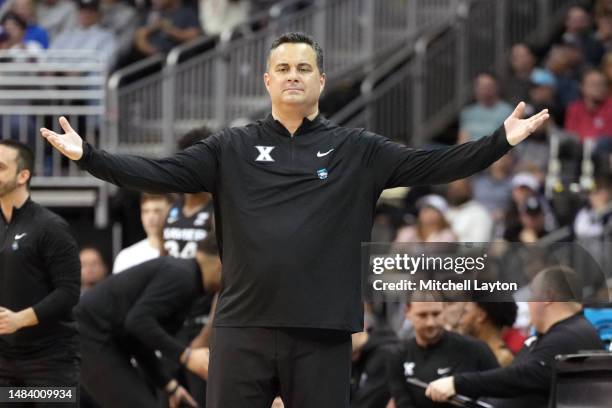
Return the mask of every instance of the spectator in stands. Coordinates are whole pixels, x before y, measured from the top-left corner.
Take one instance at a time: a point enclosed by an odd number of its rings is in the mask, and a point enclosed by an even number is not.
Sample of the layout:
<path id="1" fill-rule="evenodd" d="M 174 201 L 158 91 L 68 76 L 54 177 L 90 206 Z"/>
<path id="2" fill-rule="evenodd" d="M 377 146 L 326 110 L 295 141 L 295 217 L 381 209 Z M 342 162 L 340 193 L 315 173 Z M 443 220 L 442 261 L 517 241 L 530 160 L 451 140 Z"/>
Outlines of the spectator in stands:
<path id="1" fill-rule="evenodd" d="M 466 107 L 460 112 L 460 123 L 461 141 L 470 140 L 476 140 L 484 136 L 492 133 L 503 124 L 506 117 L 511 114 L 513 110 L 512 106 L 500 99 L 498 81 L 495 75 L 491 73 L 483 72 L 478 75 L 475 80 L 474 92 L 476 103 Z"/>
<path id="2" fill-rule="evenodd" d="M 47 31 L 51 42 L 62 32 L 75 26 L 78 22 L 78 10 L 76 4 L 73 0 L 41 0 L 37 3 L 36 10 L 37 20 L 39 25 Z"/>
<path id="3" fill-rule="evenodd" d="M 576 78 L 577 72 L 579 68 L 576 64 L 576 60 L 572 58 L 572 47 L 565 45 L 555 45 L 550 50 L 546 59 L 545 68 L 555 76 L 556 86 L 556 92 L 557 98 L 563 110 L 572 102 L 580 98 L 579 89 L 579 84 Z"/>
<path id="4" fill-rule="evenodd" d="M 572 103 L 567 109 L 565 121 L 565 129 L 579 136 L 582 141 L 589 138 L 612 137 L 612 98 L 608 93 L 608 87 L 606 78 L 601 71 L 594 69 L 589 69 L 583 75 L 581 83 L 581 90 L 582 98 Z"/>
<path id="5" fill-rule="evenodd" d="M 530 172 L 524 171 L 516 174 L 512 180 L 512 198 L 506 216 L 503 236 L 506 241 L 512 242 L 516 242 L 521 233 L 524 228 L 524 224 L 521 220 L 521 209 L 526 210 L 525 203 L 529 198 L 534 197 L 538 199 L 538 207 L 543 212 L 544 218 L 544 230 L 551 231 L 557 228 L 557 222 L 554 214 L 550 206 L 540 194 L 541 187 L 541 183 L 535 175 Z M 536 206 L 532 206 L 533 211 L 537 214 L 538 209 Z"/>
<path id="6" fill-rule="evenodd" d="M 491 397 L 504 399 L 494 405 L 498 408 L 505 407 L 518 407 L 541 408 L 548 407 L 549 396 L 555 358 L 558 354 L 574 354 L 584 350 L 603 350 L 603 345 L 596 330 L 584 316 L 578 294 L 582 290 L 576 272 L 564 266 L 554 266 L 543 270 L 531 282 L 532 300 L 529 304 L 529 311 L 536 335 L 526 340 L 524 347 L 508 367 L 478 372 L 463 373 L 440 379 L 429 384 L 426 394 L 435 401 L 445 401 L 456 394 L 464 395 L 475 398 L 482 397 Z"/>
<path id="7" fill-rule="evenodd" d="M 397 234 L 395 242 L 399 243 L 404 242 L 452 242 L 456 241 L 456 236 L 451 229 L 450 225 L 446 218 L 446 214 L 448 210 L 448 205 L 445 199 L 438 195 L 431 194 L 423 197 L 417 202 L 418 214 L 417 224 L 413 226 L 407 226 L 400 229 Z"/>
<path id="8" fill-rule="evenodd" d="M 144 193 L 141 195 L 140 208 L 140 213 L 142 225 L 146 235 L 146 238 L 126 248 L 119 252 L 114 261 L 113 272 L 115 274 L 151 259 L 159 257 L 163 247 L 163 239 L 162 232 L 168 212 L 174 200 L 172 195 L 168 194 L 159 195 Z"/>
<path id="9" fill-rule="evenodd" d="M 89 290 L 104 279 L 107 275 L 108 269 L 99 250 L 94 247 L 85 247 L 80 250 L 79 254 L 81 265 L 81 294 L 82 294 Z"/>
<path id="10" fill-rule="evenodd" d="M 579 210 L 574 222 L 574 231 L 578 240 L 586 240 L 594 238 L 598 239 L 603 236 L 606 226 L 611 227 L 612 217 L 612 180 L 607 180 L 602 178 L 597 181 L 596 186 L 589 194 L 589 200 L 588 205 Z"/>
<path id="11" fill-rule="evenodd" d="M 195 11 L 183 5 L 181 0 L 153 0 L 153 7 L 140 27 L 136 31 L 134 38 L 134 44 L 139 55 L 134 58 L 149 56 L 160 53 L 166 54 L 174 47 L 180 44 L 194 39 L 201 34 L 200 25 Z"/>
<path id="12" fill-rule="evenodd" d="M 502 223 L 510 201 L 512 189 L 511 182 L 512 177 L 511 175 L 513 162 L 512 155 L 506 154 L 494 163 L 484 172 L 474 177 L 472 183 L 474 199 L 486 207 L 495 225 Z M 495 232 L 493 236 L 497 237 Z"/>
<path id="13" fill-rule="evenodd" d="M 541 199 L 535 196 L 533 197 L 529 197 L 519 208 L 519 228 L 514 231 L 508 231 L 504 237 L 507 241 L 511 242 L 534 243 L 549 232 L 546 228 L 545 221 L 545 215 Z"/>
<path id="14" fill-rule="evenodd" d="M 138 16 L 135 8 L 122 0 L 100 0 L 100 11 L 101 15 L 100 22 L 101 26 L 111 31 L 115 37 L 117 44 L 117 51 L 118 57 L 124 56 L 131 50 L 133 37 L 138 24 Z"/>
<path id="15" fill-rule="evenodd" d="M 592 66 L 598 66 L 604 53 L 603 45 L 594 36 L 592 24 L 592 18 L 588 11 L 579 6 L 574 6 L 569 8 L 566 15 L 565 28 L 562 39 L 566 44 L 572 44 L 581 50 L 585 63 Z"/>
<path id="16" fill-rule="evenodd" d="M 472 336 L 486 343 L 494 354 L 500 366 L 505 367 L 509 365 L 515 357 L 506 344 L 503 339 L 503 330 L 512 326 L 516 320 L 518 307 L 514 301 L 502 302 L 485 301 L 468 302 L 465 306 L 464 311 L 459 323 L 459 331 L 464 334 Z"/>
<path id="17" fill-rule="evenodd" d="M 27 26 L 26 21 L 14 12 L 9 12 L 2 17 L 1 24 L 3 32 L 6 33 L 5 37 L 0 43 L 0 49 L 20 50 L 37 51 L 41 49 L 40 45 L 35 42 L 25 42 L 25 35 Z"/>
<path id="18" fill-rule="evenodd" d="M 387 366 L 387 378 L 393 399 L 397 408 L 421 407 L 422 408 L 439 406 L 427 399 L 423 389 L 411 384 L 406 380 L 417 380 L 429 382 L 439 378 L 459 373 L 485 370 L 498 367 L 495 357 L 484 342 L 454 332 L 446 331 L 443 326 L 443 303 L 434 301 L 430 294 L 422 292 L 414 292 L 412 301 L 406 305 L 406 315 L 411 320 L 414 327 L 414 338 L 404 342 L 389 354 Z"/>
<path id="19" fill-rule="evenodd" d="M 202 28 L 205 34 L 210 35 L 216 35 L 230 31 L 237 26 L 247 21 L 251 8 L 251 0 L 199 0 L 199 17 Z"/>
<path id="20" fill-rule="evenodd" d="M 491 238 L 493 231 L 493 221 L 486 208 L 480 203 L 473 199 L 471 180 L 467 179 L 459 179 L 449 184 L 447 193 L 447 197 L 450 207 L 447 213 L 447 218 L 455 235 L 460 242 L 488 242 Z"/>
<path id="21" fill-rule="evenodd" d="M 528 143 L 523 146 L 518 147 L 512 154 L 516 159 L 515 166 L 518 168 L 535 168 L 539 174 L 545 174 L 548 168 L 550 156 L 549 136 L 551 132 L 556 131 L 557 127 L 550 121 L 545 128 L 543 127 L 533 134 Z M 546 70 L 534 70 L 530 78 L 530 84 L 529 97 L 527 109 L 530 113 L 543 106 L 548 109 L 554 121 L 562 126 L 564 114 L 557 100 L 555 91 L 556 80 L 553 74 Z"/>
<path id="22" fill-rule="evenodd" d="M 12 11 L 18 15 L 27 22 L 27 26 L 24 39 L 26 43 L 32 42 L 38 44 L 43 50 L 49 47 L 49 37 L 47 31 L 36 23 L 35 17 L 35 8 L 33 0 L 14 0 L 12 7 Z"/>
<path id="23" fill-rule="evenodd" d="M 97 51 L 106 63 L 109 70 L 114 66 L 117 50 L 117 44 L 113 35 L 110 31 L 101 27 L 99 23 L 100 19 L 99 0 L 79 0 L 78 25 L 68 29 L 52 40 L 50 49 L 57 50 L 88 50 Z"/>
<path id="24" fill-rule="evenodd" d="M 511 74 L 504 82 L 504 88 L 506 97 L 511 104 L 516 104 L 521 101 L 527 101 L 529 94 L 531 76 L 536 67 L 536 58 L 530 47 L 524 43 L 518 43 L 512 46 L 510 54 L 510 62 Z"/>
<path id="25" fill-rule="evenodd" d="M 565 113 L 558 100 L 556 92 L 557 86 L 557 81 L 555 77 L 550 71 L 541 69 L 535 69 L 532 73 L 529 79 L 528 104 L 527 111 L 532 112 L 542 106 L 546 106 L 549 110 L 554 121 L 558 126 L 562 126 Z"/>

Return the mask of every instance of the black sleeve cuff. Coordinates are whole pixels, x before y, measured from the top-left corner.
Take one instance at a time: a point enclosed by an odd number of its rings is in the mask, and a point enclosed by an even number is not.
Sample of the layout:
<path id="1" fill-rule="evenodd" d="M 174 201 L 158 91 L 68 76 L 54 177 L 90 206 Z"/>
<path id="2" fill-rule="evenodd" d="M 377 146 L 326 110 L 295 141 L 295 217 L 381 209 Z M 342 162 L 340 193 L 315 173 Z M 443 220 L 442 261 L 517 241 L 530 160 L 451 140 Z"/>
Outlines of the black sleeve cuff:
<path id="1" fill-rule="evenodd" d="M 83 154 L 81 158 L 75 162 L 80 168 L 84 169 L 86 166 L 92 153 L 93 148 L 89 143 L 84 140 L 83 140 L 82 144 Z"/>

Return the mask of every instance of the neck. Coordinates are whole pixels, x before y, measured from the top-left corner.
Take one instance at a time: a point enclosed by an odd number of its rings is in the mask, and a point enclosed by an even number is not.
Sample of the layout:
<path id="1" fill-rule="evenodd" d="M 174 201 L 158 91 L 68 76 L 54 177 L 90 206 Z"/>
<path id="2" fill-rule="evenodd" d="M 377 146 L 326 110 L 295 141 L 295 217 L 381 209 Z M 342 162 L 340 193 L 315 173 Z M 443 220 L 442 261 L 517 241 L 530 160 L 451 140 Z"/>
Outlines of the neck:
<path id="1" fill-rule="evenodd" d="M 7 194 L 0 198 L 0 205 L 5 218 L 7 222 L 11 221 L 14 208 L 21 208 L 27 200 L 29 196 L 29 191 L 24 187 L 20 187 Z"/>
<path id="2" fill-rule="evenodd" d="M 477 337 L 481 340 L 488 344 L 491 349 L 495 349 L 503 342 L 500 331 L 491 325 L 487 324 L 484 324 L 479 328 Z"/>
<path id="3" fill-rule="evenodd" d="M 549 318 L 545 322 L 544 327 L 542 327 L 541 333 L 547 333 L 553 325 L 572 316 L 581 310 L 581 305 L 573 302 L 555 302 L 551 304 L 551 309 L 549 314 Z"/>
<path id="4" fill-rule="evenodd" d="M 147 240 L 150 246 L 156 249 L 161 250 L 162 246 L 162 240 L 160 236 L 156 235 L 148 235 L 147 238 Z"/>
<path id="5" fill-rule="evenodd" d="M 415 340 L 418 346 L 425 348 L 430 347 L 438 343 L 440 340 L 444 332 L 442 330 L 439 335 L 435 338 L 431 339 L 425 339 L 415 334 Z"/>
<path id="6" fill-rule="evenodd" d="M 185 216 L 190 216 L 201 209 L 208 203 L 210 199 L 210 195 L 207 193 L 198 193 L 196 194 L 185 194 L 184 197 L 183 212 Z"/>
<path id="7" fill-rule="evenodd" d="M 289 132 L 293 136 L 302 123 L 305 116 L 310 120 L 312 120 L 319 114 L 318 105 L 315 105 L 310 108 L 305 110 L 285 109 L 273 106 L 272 109 L 272 115 L 274 119 L 279 121 Z"/>

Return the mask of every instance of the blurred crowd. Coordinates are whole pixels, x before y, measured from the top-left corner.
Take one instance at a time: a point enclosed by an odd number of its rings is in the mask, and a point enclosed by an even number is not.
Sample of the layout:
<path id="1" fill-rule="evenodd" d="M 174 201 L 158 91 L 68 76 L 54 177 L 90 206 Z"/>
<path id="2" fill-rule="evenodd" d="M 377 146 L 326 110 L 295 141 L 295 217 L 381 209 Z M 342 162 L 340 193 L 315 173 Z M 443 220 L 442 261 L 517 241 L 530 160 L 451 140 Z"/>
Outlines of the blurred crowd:
<path id="1" fill-rule="evenodd" d="M 489 72 L 479 72 L 474 81 L 474 101 L 460 111 L 458 143 L 464 143 L 493 133 L 513 111 L 519 101 L 526 102 L 526 116 L 544 109 L 549 109 L 552 118 L 544 126 L 481 174 L 443 186 L 413 188 L 407 192 L 395 192 L 384 195 L 375 224 L 373 241 L 418 242 L 488 242 L 492 240 L 532 243 L 563 227 L 570 230 L 563 238 L 587 241 L 597 239 L 610 241 L 612 237 L 612 33 L 612 1 L 600 0 L 592 11 L 576 6 L 568 9 L 562 32 L 546 47 L 536 47 L 527 43 L 514 44 L 509 53 L 507 69 L 504 76 Z M 593 145 L 593 151 L 584 155 L 585 144 Z"/>
<path id="2" fill-rule="evenodd" d="M 251 16 L 259 11 L 264 11 L 275 2 L 268 0 L 3 0 L 0 4 L 6 12 L 2 17 L 0 33 L 0 49 L 21 49 L 33 51 L 44 49 L 59 50 L 92 50 L 100 52 L 111 71 L 155 54 L 166 54 L 174 47 L 202 36 L 217 36 L 224 32 L 229 32 L 237 26 L 248 21 Z"/>

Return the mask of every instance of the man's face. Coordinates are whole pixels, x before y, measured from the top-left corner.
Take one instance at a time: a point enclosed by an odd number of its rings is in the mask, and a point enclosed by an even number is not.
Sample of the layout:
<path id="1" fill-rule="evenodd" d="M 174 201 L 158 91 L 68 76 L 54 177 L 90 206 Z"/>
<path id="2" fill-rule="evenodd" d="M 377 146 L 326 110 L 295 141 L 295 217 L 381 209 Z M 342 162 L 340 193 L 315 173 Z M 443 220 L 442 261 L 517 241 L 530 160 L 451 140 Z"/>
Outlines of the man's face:
<path id="1" fill-rule="evenodd" d="M 444 323 L 443 316 L 443 302 L 411 302 L 407 309 L 407 316 L 411 321 L 415 331 L 415 335 L 421 344 L 432 345 L 438 341 L 443 332 L 443 327 Z"/>
<path id="2" fill-rule="evenodd" d="M 523 44 L 517 44 L 511 48 L 511 63 L 513 70 L 520 72 L 526 71 L 530 71 L 535 65 L 535 59 L 533 55 L 527 46 Z"/>
<path id="3" fill-rule="evenodd" d="M 497 83 L 495 79 L 489 75 L 482 74 L 477 77 L 475 84 L 475 98 L 479 103 L 487 105 L 496 102 L 498 98 L 498 94 Z"/>
<path id="4" fill-rule="evenodd" d="M 94 25 L 98 22 L 99 18 L 99 14 L 96 9 L 86 8 L 81 8 L 79 11 L 79 22 L 83 27 L 87 28 Z"/>
<path id="5" fill-rule="evenodd" d="M 264 81 L 272 102 L 272 106 L 287 106 L 298 107 L 306 109 L 317 106 L 319 98 L 325 83 L 325 75 L 320 73 L 317 66 L 315 50 L 309 45 L 304 43 L 285 43 L 271 51 L 267 71 L 264 75 Z"/>
<path id="6" fill-rule="evenodd" d="M 566 31 L 570 33 L 580 33 L 584 31 L 589 29 L 590 23 L 590 18 L 586 11 L 581 8 L 577 7 L 573 7 L 569 9 L 566 18 Z"/>
<path id="7" fill-rule="evenodd" d="M 17 150 L 6 146 L 0 145 L 0 198 L 1 198 L 12 192 L 18 187 L 25 184 L 27 180 L 27 170 L 22 170 L 21 172 L 17 172 L 17 162 L 18 154 Z"/>
<path id="8" fill-rule="evenodd" d="M 606 99 L 608 91 L 606 79 L 604 75 L 599 72 L 593 71 L 586 75 L 583 81 L 581 88 L 583 94 L 585 99 L 596 102 L 602 102 Z"/>
<path id="9" fill-rule="evenodd" d="M 467 302 L 464 308 L 463 313 L 459 321 L 459 331 L 464 334 L 475 336 L 478 332 L 478 326 L 482 323 L 483 319 L 483 313 L 482 311 L 475 302 Z"/>
<path id="10" fill-rule="evenodd" d="M 93 286 L 104 278 L 107 272 L 106 267 L 98 251 L 87 247 L 80 252 L 81 272 L 81 286 L 88 288 Z"/>
<path id="11" fill-rule="evenodd" d="M 150 199 L 141 204 L 141 221 L 144 229 L 147 236 L 154 236 L 159 235 L 162 229 L 170 207 L 170 204 L 164 199 Z"/>

